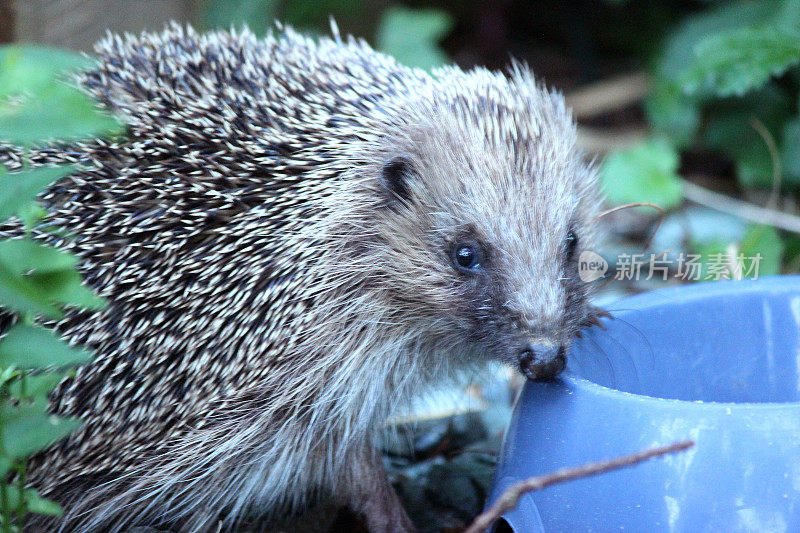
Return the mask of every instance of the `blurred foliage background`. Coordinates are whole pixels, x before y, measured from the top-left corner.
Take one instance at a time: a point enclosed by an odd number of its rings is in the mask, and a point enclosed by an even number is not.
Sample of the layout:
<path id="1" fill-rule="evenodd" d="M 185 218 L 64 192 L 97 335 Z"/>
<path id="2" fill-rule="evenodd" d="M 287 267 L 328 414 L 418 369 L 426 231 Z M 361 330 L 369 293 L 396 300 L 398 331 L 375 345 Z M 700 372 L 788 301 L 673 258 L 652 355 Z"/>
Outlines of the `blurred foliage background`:
<path id="1" fill-rule="evenodd" d="M 59 74 L 82 63 L 73 51 L 87 51 L 106 32 L 157 30 L 173 18 L 205 29 L 247 25 L 258 34 L 270 31 L 276 19 L 313 34 L 328 34 L 332 16 L 342 32 L 356 35 L 408 65 L 429 70 L 453 61 L 465 69 L 480 66 L 502 70 L 514 59 L 528 63 L 541 82 L 565 92 L 579 125 L 579 145 L 597 162 L 609 210 L 602 218 L 609 237 L 600 252 L 609 264 L 608 279 L 634 258 L 667 260 L 668 273 L 619 280 L 606 286 L 600 302 L 625 294 L 689 281 L 797 272 L 800 267 L 800 0 L 582 0 L 555 2 L 534 0 L 456 1 L 434 0 L 126 0 L 109 9 L 107 0 L 0 0 L 0 43 L 33 42 L 45 47 L 5 47 L 0 54 L 0 141 L 26 144 L 116 132 L 113 120 L 95 113 L 90 102 L 56 80 Z M 0 510 L 6 530 L 18 528 L 26 511 L 57 512 L 58 508 L 22 490 L 25 458 L 77 424 L 45 416 L 45 396 L 56 383 L 46 369 L 59 369 L 56 378 L 89 354 L 61 344 L 43 329 L 34 329 L 32 318 L 36 313 L 59 315 L 62 305 L 93 306 L 102 304 L 82 289 L 72 259 L 21 241 L 21 246 L 0 242 L 0 283 L 0 306 L 21 312 L 17 333 L 0 340 L 0 470 L 13 484 L 0 484 Z M 498 394 L 477 420 L 471 413 L 429 421 L 430 428 L 408 439 L 387 443 L 387 460 L 397 487 L 422 530 L 456 530 L 479 511 L 490 481 L 497 440 L 510 405 L 508 390 L 482 391 L 482 399 Z M 26 170 L 30 188 L 11 190 L 24 176 L 0 167 L 0 222 L 16 213 L 32 232 L 44 214 L 31 200 L 37 192 L 69 169 Z M 681 277 L 681 257 L 698 256 L 703 265 L 697 278 Z M 23 447 L 8 448 L 22 427 L 33 437 Z M 759 257 L 757 272 L 742 267 L 741 258 Z M 617 206 L 643 203 L 652 205 L 613 210 Z"/>

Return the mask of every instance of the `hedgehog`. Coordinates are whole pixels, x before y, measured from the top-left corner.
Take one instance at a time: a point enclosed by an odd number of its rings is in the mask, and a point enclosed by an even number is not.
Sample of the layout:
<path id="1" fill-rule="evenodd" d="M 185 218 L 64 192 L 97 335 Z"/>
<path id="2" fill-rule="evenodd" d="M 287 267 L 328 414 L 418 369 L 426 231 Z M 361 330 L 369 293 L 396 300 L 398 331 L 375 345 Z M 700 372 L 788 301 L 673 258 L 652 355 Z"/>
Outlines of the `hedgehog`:
<path id="1" fill-rule="evenodd" d="M 489 361 L 503 361 L 533 380 L 551 379 L 564 368 L 566 350 L 580 330 L 597 322 L 600 311 L 589 303 L 590 287 L 578 278 L 579 253 L 594 246 L 598 200 L 595 169 L 576 146 L 576 127 L 561 95 L 539 83 L 525 65 L 515 64 L 505 73 L 447 66 L 427 71 L 408 67 L 333 28 L 331 36 L 312 39 L 282 25 L 260 38 L 246 29 L 203 33 L 173 23 L 161 32 L 107 37 L 96 46 L 97 63 L 78 77 L 81 88 L 128 124 L 124 137 L 41 147 L 33 153 L 33 164 L 77 163 L 79 171 L 55 183 L 39 197 L 50 213 L 46 221 L 74 235 L 41 231 L 35 237 L 80 256 L 83 277 L 110 305 L 101 311 L 71 311 L 54 326 L 71 342 L 93 347 L 97 357 L 61 383 L 50 397 L 53 412 L 82 419 L 84 426 L 30 461 L 30 484 L 65 507 L 57 522 L 37 522 L 33 530 L 118 532 L 141 526 L 178 531 L 231 531 L 245 523 L 276 524 L 324 503 L 351 509 L 374 532 L 414 530 L 383 470 L 378 441 L 392 410 L 426 389 L 475 371 Z M 21 222 L 0 225 L 0 238 L 22 235 Z M 7 148 L 1 162 L 19 169 L 19 151 Z"/>

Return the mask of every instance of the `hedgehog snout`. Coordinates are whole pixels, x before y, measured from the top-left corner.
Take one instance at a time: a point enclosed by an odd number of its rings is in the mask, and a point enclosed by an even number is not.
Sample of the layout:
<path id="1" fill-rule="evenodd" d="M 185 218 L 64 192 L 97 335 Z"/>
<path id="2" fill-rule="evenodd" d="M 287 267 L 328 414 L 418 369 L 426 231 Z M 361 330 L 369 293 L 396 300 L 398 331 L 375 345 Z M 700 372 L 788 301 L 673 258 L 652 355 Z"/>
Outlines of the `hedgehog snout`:
<path id="1" fill-rule="evenodd" d="M 520 370 L 528 379 L 535 381 L 547 381 L 553 379 L 566 367 L 565 346 L 558 344 L 532 343 L 527 343 L 519 353 L 518 357 Z"/>

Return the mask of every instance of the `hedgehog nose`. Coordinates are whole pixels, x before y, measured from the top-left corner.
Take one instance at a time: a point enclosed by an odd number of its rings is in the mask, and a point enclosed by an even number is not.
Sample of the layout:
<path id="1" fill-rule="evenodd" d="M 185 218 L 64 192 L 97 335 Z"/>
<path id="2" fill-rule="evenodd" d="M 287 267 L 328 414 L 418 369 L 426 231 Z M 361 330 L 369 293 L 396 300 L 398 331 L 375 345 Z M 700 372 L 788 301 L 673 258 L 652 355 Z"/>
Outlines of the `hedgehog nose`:
<path id="1" fill-rule="evenodd" d="M 550 380 L 557 376 L 565 367 L 566 361 L 564 345 L 554 345 L 536 344 L 528 343 L 519 355 L 519 363 L 521 372 L 529 379 L 535 381 L 545 381 Z"/>

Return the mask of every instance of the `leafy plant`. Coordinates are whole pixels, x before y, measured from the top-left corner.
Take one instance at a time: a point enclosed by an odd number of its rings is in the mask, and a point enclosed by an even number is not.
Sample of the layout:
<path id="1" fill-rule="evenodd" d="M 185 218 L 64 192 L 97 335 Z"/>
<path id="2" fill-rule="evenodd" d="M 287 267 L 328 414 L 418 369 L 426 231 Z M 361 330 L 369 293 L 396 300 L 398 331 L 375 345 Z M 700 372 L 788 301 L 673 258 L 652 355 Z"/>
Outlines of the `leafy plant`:
<path id="1" fill-rule="evenodd" d="M 615 203 L 650 201 L 668 209 L 679 206 L 684 193 L 676 176 L 683 150 L 706 154 L 714 152 L 725 155 L 732 163 L 739 186 L 745 189 L 772 188 L 779 177 L 783 191 L 794 192 L 800 189 L 800 115 L 797 110 L 800 99 L 800 0 L 741 0 L 713 4 L 706 10 L 689 16 L 671 32 L 653 63 L 653 81 L 645 108 L 654 138 L 637 147 L 609 155 L 602 166 L 601 174 L 608 198 Z M 754 226 L 740 243 L 718 243 L 718 251 L 730 247 L 752 256 L 759 252 L 762 258 L 760 274 L 779 273 L 784 252 L 784 237 L 773 228 Z M 708 245 L 702 245 L 701 251 L 709 251 Z"/>
<path id="2" fill-rule="evenodd" d="M 412 9 L 397 7 L 392 7 L 384 13 L 377 31 L 377 42 L 378 48 L 388 53 L 405 65 L 429 69 L 447 62 L 447 56 L 438 46 L 438 42 L 452 29 L 453 19 L 449 14 L 443 11 L 432 9 Z"/>
<path id="3" fill-rule="evenodd" d="M 759 88 L 768 82 L 771 77 L 781 75 L 789 68 L 800 62 L 800 34 L 771 25 L 767 25 L 759 28 L 741 28 L 710 36 L 698 43 L 695 48 L 695 61 L 682 82 L 685 91 L 690 94 L 709 92 L 721 97 L 730 96 L 740 96 L 755 88 Z"/>
<path id="4" fill-rule="evenodd" d="M 25 224 L 24 236 L 0 241 L 0 316 L 15 317 L 10 329 L 0 333 L 0 505 L 0 525 L 4 532 L 22 531 L 27 513 L 60 514 L 60 506 L 43 498 L 27 486 L 26 459 L 65 436 L 79 426 L 79 420 L 55 416 L 48 412 L 48 395 L 75 366 L 90 360 L 92 353 L 64 342 L 55 331 L 42 325 L 42 321 L 54 321 L 64 316 L 64 308 L 99 309 L 106 303 L 83 285 L 76 269 L 78 259 L 73 255 L 44 244 L 34 237 L 47 212 L 35 202 L 35 197 L 50 184 L 76 170 L 74 166 L 32 169 L 24 156 L 23 170 L 14 172 L 0 165 L 0 226 L 16 216 Z M 30 46 L 0 46 L 0 142 L 13 144 L 24 150 L 54 140 L 69 141 L 119 133 L 123 130 L 115 119 L 99 111 L 91 99 L 68 83 L 65 73 L 89 66 L 89 59 L 66 51 Z"/>
<path id="5" fill-rule="evenodd" d="M 752 258 L 759 257 L 759 276 L 780 274 L 781 268 L 781 263 L 785 250 L 785 246 L 778 232 L 772 227 L 761 225 L 753 225 L 748 231 L 739 245 L 739 251 L 745 257 Z"/>
<path id="6" fill-rule="evenodd" d="M 647 202 L 657 204 L 664 208 L 673 208 L 682 202 L 682 186 L 677 176 L 679 157 L 676 151 L 664 140 L 652 140 L 629 149 L 612 154 L 606 159 L 602 168 L 601 181 L 608 193 L 608 200 L 615 203 Z"/>
<path id="7" fill-rule="evenodd" d="M 653 86 L 646 104 L 647 116 L 656 134 L 667 138 L 681 148 L 691 144 L 700 126 L 703 105 L 714 98 L 714 94 L 702 93 L 687 94 L 684 85 L 689 71 L 695 68 L 697 46 L 705 39 L 749 27 L 755 24 L 767 24 L 780 8 L 781 0 L 726 2 L 704 12 L 689 17 L 669 34 L 661 51 L 655 59 L 653 69 Z"/>
<path id="8" fill-rule="evenodd" d="M 330 19 L 337 20 L 357 13 L 362 15 L 361 2 L 349 0 L 326 0 L 315 2 L 308 2 L 300 0 L 205 0 L 200 11 L 200 19 L 203 27 L 225 29 L 246 25 L 257 34 L 264 34 L 277 20 L 305 30 L 328 32 Z M 439 9 L 416 9 L 394 6 L 381 11 L 375 33 L 376 47 L 394 57 L 403 64 L 428 69 L 445 64 L 449 59 L 437 43 L 450 32 L 454 23 L 453 17 L 447 12 Z"/>
<path id="9" fill-rule="evenodd" d="M 724 3 L 699 15 L 692 16 L 676 29 L 668 39 L 654 66 L 654 85 L 646 105 L 647 115 L 656 134 L 667 139 L 677 148 L 698 146 L 721 150 L 734 161 L 740 183 L 746 187 L 768 187 L 771 183 L 773 172 L 769 150 L 763 138 L 751 125 L 754 118 L 763 123 L 770 135 L 788 151 L 793 151 L 783 140 L 783 131 L 796 107 L 784 84 L 778 83 L 776 77 L 784 74 L 792 75 L 791 69 L 800 62 L 800 46 L 796 28 L 800 26 L 800 12 L 797 1 L 751 0 Z M 793 172 L 787 175 L 787 183 L 800 184 L 800 175 Z"/>
<path id="10" fill-rule="evenodd" d="M 274 26 L 276 20 L 309 31 L 328 31 L 331 17 L 338 19 L 349 16 L 360 11 L 361 0 L 320 0 L 312 2 L 301 0 L 207 0 L 200 5 L 200 21 L 203 27 L 208 28 L 228 29 L 232 27 L 248 26 L 254 33 L 261 35 Z"/>
<path id="11" fill-rule="evenodd" d="M 207 0 L 204 5 L 200 18 L 203 25 L 208 28 L 219 28 L 228 29 L 232 27 L 239 27 L 246 25 L 257 34 L 262 34 L 273 25 L 277 14 L 278 0 Z"/>
<path id="12" fill-rule="evenodd" d="M 57 139 L 67 141 L 120 132 L 119 123 L 111 117 L 97 112 L 94 102 L 72 86 L 62 73 L 90 66 L 90 61 L 86 57 L 63 50 L 34 46 L 5 46 L 0 49 L 0 138 L 4 141 L 20 145 L 29 145 Z"/>

